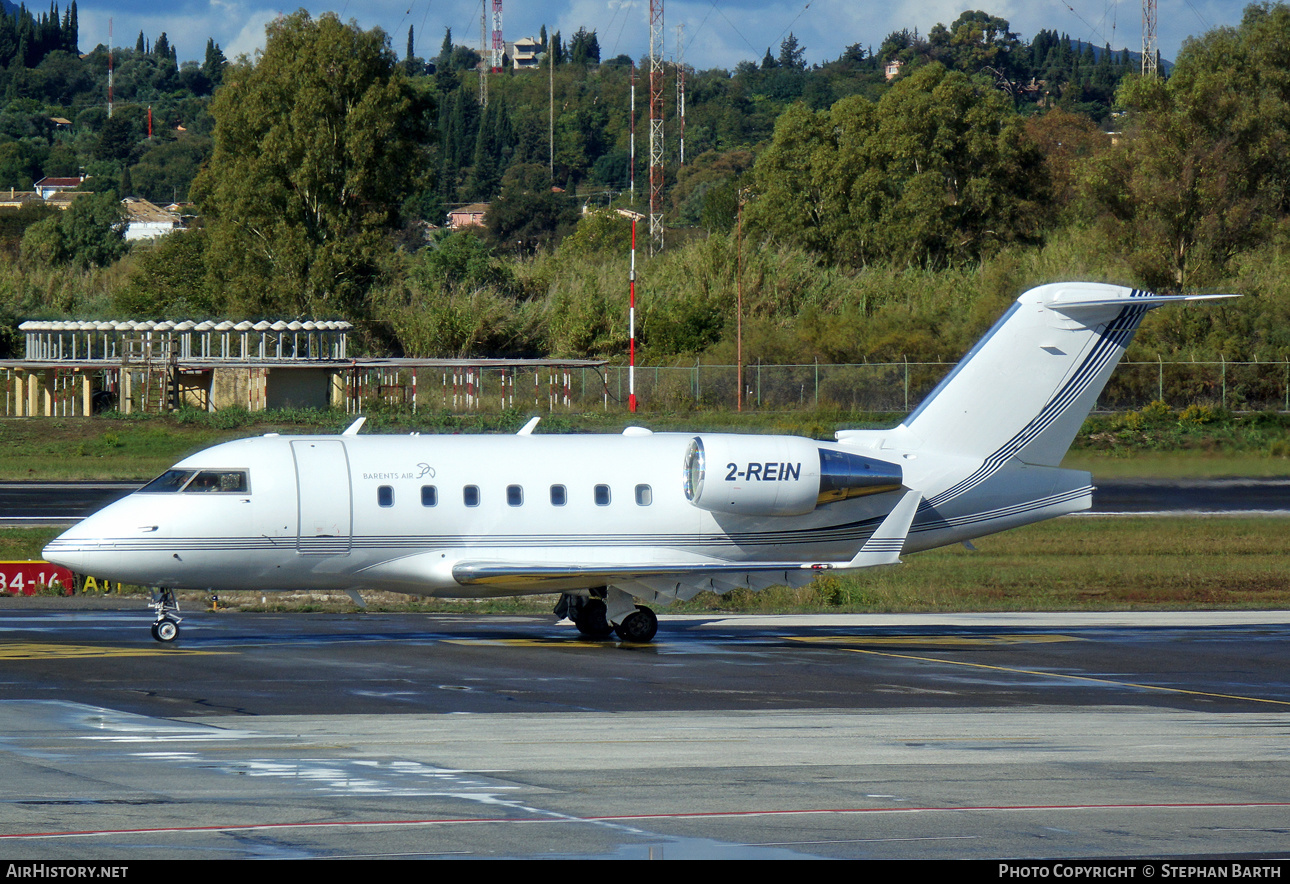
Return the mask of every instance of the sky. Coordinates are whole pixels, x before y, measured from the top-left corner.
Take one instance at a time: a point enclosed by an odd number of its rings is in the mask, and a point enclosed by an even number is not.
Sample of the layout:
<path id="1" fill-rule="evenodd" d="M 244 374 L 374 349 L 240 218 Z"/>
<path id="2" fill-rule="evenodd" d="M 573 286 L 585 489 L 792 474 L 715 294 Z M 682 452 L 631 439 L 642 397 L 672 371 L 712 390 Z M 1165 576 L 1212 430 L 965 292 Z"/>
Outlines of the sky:
<path id="1" fill-rule="evenodd" d="M 852 43 L 876 50 L 888 33 L 908 27 L 924 34 L 937 23 L 951 24 L 963 10 L 979 8 L 1010 21 L 1012 30 L 1028 41 L 1043 27 L 1097 44 L 1139 50 L 1142 42 L 1141 0 L 995 0 L 975 6 L 960 0 L 670 0 L 664 5 L 664 56 L 675 59 L 679 43 L 685 64 L 697 69 L 732 68 L 743 60 L 759 61 L 769 47 L 773 55 L 791 31 L 812 65 L 835 59 Z M 277 6 L 258 0 L 122 0 L 113 3 L 78 0 L 81 51 L 107 41 L 111 17 L 113 45 L 133 48 L 140 30 L 151 43 L 164 31 L 182 61 L 203 59 L 207 38 L 214 38 L 229 59 L 264 48 L 264 24 L 301 7 Z M 543 24 L 567 40 L 580 26 L 596 31 L 603 60 L 621 53 L 643 59 L 649 51 L 649 0 L 505 0 L 504 33 L 508 41 L 537 34 Z M 480 39 L 480 0 L 342 0 L 330 4 L 304 4 L 315 17 L 329 10 L 365 29 L 382 27 L 399 57 L 405 55 L 409 25 L 414 27 L 416 55 L 436 56 L 448 26 L 456 43 L 477 47 Z M 1185 39 L 1216 27 L 1239 25 L 1246 0 L 1158 0 L 1157 39 L 1163 58 L 1173 60 Z"/>

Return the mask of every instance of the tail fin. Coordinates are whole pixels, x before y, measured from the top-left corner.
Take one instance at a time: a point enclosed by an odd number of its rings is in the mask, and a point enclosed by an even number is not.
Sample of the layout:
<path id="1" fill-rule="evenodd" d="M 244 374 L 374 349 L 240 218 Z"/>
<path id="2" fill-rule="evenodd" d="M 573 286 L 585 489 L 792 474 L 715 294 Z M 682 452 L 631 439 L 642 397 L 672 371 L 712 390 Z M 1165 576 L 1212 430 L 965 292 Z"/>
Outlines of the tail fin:
<path id="1" fill-rule="evenodd" d="M 1097 283 L 1058 283 L 1038 287 L 1023 294 L 1008 311 L 901 426 L 924 447 L 1000 462 L 1011 457 L 1030 465 L 1058 466 L 1148 310 L 1172 301 L 1232 297 L 1228 295 L 1188 295 L 1162 296 L 1140 290 Z"/>

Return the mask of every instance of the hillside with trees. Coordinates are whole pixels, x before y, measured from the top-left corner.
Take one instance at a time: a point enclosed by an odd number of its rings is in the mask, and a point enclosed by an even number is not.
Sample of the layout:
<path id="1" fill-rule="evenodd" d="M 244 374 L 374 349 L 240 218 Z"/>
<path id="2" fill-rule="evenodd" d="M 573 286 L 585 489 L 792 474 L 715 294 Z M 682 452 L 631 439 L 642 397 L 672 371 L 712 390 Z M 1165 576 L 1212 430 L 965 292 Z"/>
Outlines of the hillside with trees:
<path id="1" fill-rule="evenodd" d="M 1136 55 L 1045 30 L 1027 42 L 998 17 L 972 10 L 926 34 L 893 32 L 876 48 L 854 44 L 830 62 L 808 67 L 796 36 L 731 70 L 686 70 L 685 164 L 670 143 L 665 167 L 667 247 L 656 256 L 638 255 L 639 336 L 645 359 L 731 356 L 737 292 L 743 292 L 746 355 L 764 361 L 953 360 L 1020 290 L 1048 281 L 1081 277 L 1171 290 L 1229 288 L 1251 295 L 1194 320 L 1183 310 L 1152 321 L 1138 338 L 1138 356 L 1290 357 L 1285 241 L 1290 224 L 1286 142 L 1290 139 L 1290 8 L 1270 3 L 1249 7 L 1241 24 L 1189 40 L 1166 78 L 1143 79 Z M 164 34 L 114 51 L 115 107 L 106 115 L 106 47 L 77 55 L 75 3 L 65 13 L 0 15 L 0 56 L 9 32 L 19 35 L 1 75 L 0 186 L 24 191 L 43 176 L 87 176 L 82 188 L 106 196 L 58 216 L 34 206 L 0 217 L 0 324 L 44 316 L 340 317 L 357 323 L 362 347 L 409 355 L 620 355 L 625 348 L 629 223 L 607 209 L 630 207 L 631 58 L 603 59 L 595 32 L 542 34 L 539 68 L 490 74 L 487 106 L 480 104 L 476 53 L 445 35 L 434 59 L 396 53 L 388 35 L 301 12 L 275 21 L 261 56 L 229 62 L 212 41 L 203 60 L 179 62 Z M 114 201 L 124 195 L 195 202 L 193 229 L 126 250 Z M 487 229 L 442 230 L 450 207 L 488 202 Z M 638 165 L 634 208 L 644 209 L 646 171 Z M 641 121 L 636 161 L 647 152 Z M 679 129 L 668 101 L 667 131 Z"/>

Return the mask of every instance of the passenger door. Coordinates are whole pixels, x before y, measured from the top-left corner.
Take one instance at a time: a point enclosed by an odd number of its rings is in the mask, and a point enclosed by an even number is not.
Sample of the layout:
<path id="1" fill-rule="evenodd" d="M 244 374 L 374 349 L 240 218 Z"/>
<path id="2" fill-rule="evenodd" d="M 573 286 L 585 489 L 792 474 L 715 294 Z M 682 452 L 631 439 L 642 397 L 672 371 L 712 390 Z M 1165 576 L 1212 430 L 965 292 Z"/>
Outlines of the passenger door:
<path id="1" fill-rule="evenodd" d="M 291 441 L 298 489 L 298 525 L 297 552 L 306 555 L 348 555 L 351 548 L 352 516 L 352 500 L 348 460 L 343 442 L 339 440 Z"/>

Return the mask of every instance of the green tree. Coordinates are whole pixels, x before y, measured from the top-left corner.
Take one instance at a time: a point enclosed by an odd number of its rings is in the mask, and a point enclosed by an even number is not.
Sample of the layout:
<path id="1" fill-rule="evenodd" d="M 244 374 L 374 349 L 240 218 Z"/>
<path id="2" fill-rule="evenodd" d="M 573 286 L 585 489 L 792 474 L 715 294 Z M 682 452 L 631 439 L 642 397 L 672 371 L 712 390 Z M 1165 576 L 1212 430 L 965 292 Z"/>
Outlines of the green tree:
<path id="1" fill-rule="evenodd" d="M 855 95 L 840 101 L 829 110 L 815 113 L 797 104 L 779 119 L 772 145 L 758 158 L 753 175 L 757 198 L 746 212 L 750 228 L 789 244 L 800 246 L 844 266 L 860 266 L 875 261 L 938 266 L 978 256 L 1001 243 L 1040 237 L 1048 195 L 1043 160 L 1004 96 L 934 62 L 898 81 L 877 104 Z"/>
<path id="2" fill-rule="evenodd" d="M 414 54 L 415 43 L 414 34 L 414 26 L 409 24 L 406 53 L 403 62 L 405 73 L 409 76 L 415 76 L 423 73 L 425 68 L 424 61 Z"/>
<path id="3" fill-rule="evenodd" d="M 34 139 L 24 139 L 0 144 L 0 187 L 30 190 L 34 181 L 42 177 L 40 173 L 43 158 L 40 146 Z"/>
<path id="4" fill-rule="evenodd" d="M 28 227 L 22 241 L 23 259 L 54 265 L 69 264 L 81 269 L 92 266 L 107 266 L 124 255 L 129 246 L 124 237 L 126 222 L 125 212 L 113 191 L 82 195 L 64 212 L 37 222 Z"/>
<path id="5" fill-rule="evenodd" d="M 175 140 L 155 140 L 140 155 L 137 163 L 129 168 L 136 193 L 155 203 L 164 205 L 174 200 L 188 200 L 190 185 L 211 153 L 211 139 L 202 136 L 183 134 Z"/>
<path id="6" fill-rule="evenodd" d="M 928 33 L 928 40 L 932 58 L 940 61 L 948 67 L 970 74 L 986 72 L 993 77 L 1014 77 L 1023 61 L 1023 46 L 1017 34 L 1011 32 L 1009 21 L 978 10 L 964 12 L 947 28 L 939 23 Z"/>
<path id="7" fill-rule="evenodd" d="M 206 232 L 201 229 L 176 231 L 150 242 L 137 244 L 132 254 L 132 265 L 127 282 L 114 293 L 113 308 L 119 315 L 146 318 L 173 316 L 214 317 L 223 312 L 223 305 L 213 298 L 204 284 L 206 276 Z"/>
<path id="8" fill-rule="evenodd" d="M 376 280 L 404 199 L 419 190 L 426 116 L 423 96 L 411 88 L 381 30 L 363 31 L 329 13 L 315 20 L 302 11 L 270 24 L 265 50 L 253 64 L 230 67 L 210 109 L 215 119 L 213 155 L 193 186 L 208 221 L 210 266 L 233 303 L 246 313 L 328 314 L 363 315 L 367 291 Z"/>
<path id="9" fill-rule="evenodd" d="M 781 42 L 780 51 L 777 62 L 780 67 L 801 71 L 805 69 L 805 47 L 801 46 L 794 34 L 790 32 L 788 36 Z"/>
<path id="10" fill-rule="evenodd" d="M 493 240 L 500 248 L 517 250 L 522 254 L 529 254 L 538 249 L 552 246 L 573 229 L 578 219 L 578 209 L 566 195 L 552 190 L 547 168 L 534 164 L 519 164 L 506 171 L 498 198 L 491 202 L 486 217 L 486 225 Z"/>
<path id="11" fill-rule="evenodd" d="M 76 267 L 106 266 L 116 261 L 125 254 L 130 246 L 124 237 L 126 224 L 125 212 L 115 193 L 109 192 L 89 194 L 76 199 L 61 219 L 68 260 Z"/>
<path id="12" fill-rule="evenodd" d="M 94 152 L 94 159 L 121 161 L 126 160 L 139 142 L 147 135 L 147 107 L 130 104 L 123 104 L 116 107 L 112 116 L 108 119 L 100 132 Z"/>
<path id="13" fill-rule="evenodd" d="M 202 72 L 213 85 L 217 86 L 221 84 L 224 71 L 228 63 L 218 44 L 212 39 L 208 39 L 203 63 L 201 68 Z"/>
<path id="14" fill-rule="evenodd" d="M 1113 150 L 1103 152 L 1085 169 L 1085 184 L 1103 233 L 1125 253 L 1143 282 L 1156 287 L 1216 285 L 1229 261 L 1240 252 L 1271 237 L 1290 212 L 1290 7 L 1279 4 L 1249 6 L 1239 28 L 1219 28 L 1186 43 L 1169 79 L 1131 77 L 1122 85 L 1118 100 L 1131 111 L 1124 136 Z"/>
<path id="15" fill-rule="evenodd" d="M 1075 213 L 1078 209 L 1080 171 L 1098 154 L 1111 148 L 1111 138 L 1086 116 L 1070 113 L 1060 108 L 1053 108 L 1047 112 L 1027 117 L 1025 125 L 1026 133 L 1044 155 L 1046 169 L 1051 182 L 1053 210 L 1059 215 Z"/>
<path id="16" fill-rule="evenodd" d="M 405 355 L 448 356 L 494 355 L 525 351 L 528 333 L 512 295 L 515 280 L 508 264 L 495 257 L 479 235 L 461 231 L 439 236 L 412 258 L 406 278 L 377 293 L 377 310 L 381 319 L 389 324 Z"/>
<path id="17" fill-rule="evenodd" d="M 602 259 L 622 256 L 630 251 L 632 228 L 629 219 L 607 210 L 596 210 L 584 214 L 578 222 L 575 231 L 561 242 L 560 254 Z"/>
<path id="18" fill-rule="evenodd" d="M 465 289 L 488 287 L 507 292 L 514 286 L 514 280 L 510 267 L 495 256 L 480 236 L 468 231 L 455 231 L 440 237 L 419 252 L 409 275 L 413 282 L 424 289 L 436 284 L 451 284 Z"/>
<path id="19" fill-rule="evenodd" d="M 0 213 L 0 253 L 9 258 L 14 259 L 18 257 L 24 234 L 36 222 L 52 218 L 56 220 L 61 211 L 40 200 L 26 203 L 17 210 Z"/>
<path id="20" fill-rule="evenodd" d="M 600 47 L 595 30 L 588 32 L 585 27 L 580 27 L 573 37 L 570 45 L 569 54 L 571 63 L 577 66 L 584 67 L 590 64 L 598 64 L 600 60 Z"/>

